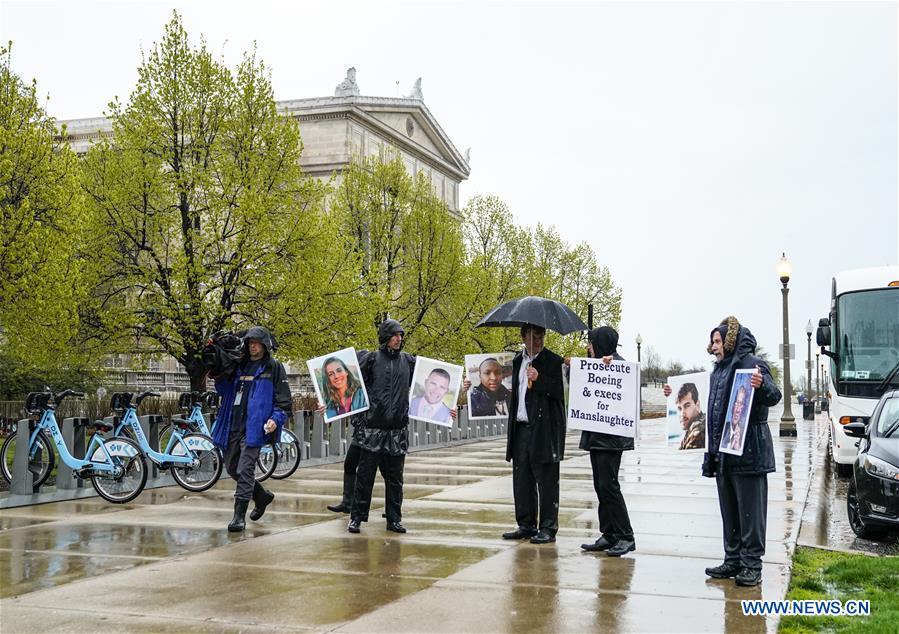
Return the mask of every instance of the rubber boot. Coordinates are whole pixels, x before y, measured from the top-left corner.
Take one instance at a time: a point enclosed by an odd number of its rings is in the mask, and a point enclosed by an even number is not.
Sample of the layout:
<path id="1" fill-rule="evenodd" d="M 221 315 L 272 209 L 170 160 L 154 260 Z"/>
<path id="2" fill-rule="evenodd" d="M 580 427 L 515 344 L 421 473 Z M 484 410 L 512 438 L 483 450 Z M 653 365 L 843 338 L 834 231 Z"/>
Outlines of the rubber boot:
<path id="1" fill-rule="evenodd" d="M 256 481 L 253 493 L 254 508 L 250 514 L 250 519 L 257 522 L 263 515 L 267 507 L 275 498 L 274 494 L 266 489 Z"/>
<path id="2" fill-rule="evenodd" d="M 351 509 L 356 478 L 355 474 L 344 474 L 342 501 L 337 505 L 328 505 L 327 507 L 329 511 L 340 513 L 349 513 Z"/>
<path id="3" fill-rule="evenodd" d="M 228 526 L 228 532 L 241 532 L 245 530 L 245 515 L 250 501 L 245 500 L 235 500 L 234 509 L 234 515 Z"/>

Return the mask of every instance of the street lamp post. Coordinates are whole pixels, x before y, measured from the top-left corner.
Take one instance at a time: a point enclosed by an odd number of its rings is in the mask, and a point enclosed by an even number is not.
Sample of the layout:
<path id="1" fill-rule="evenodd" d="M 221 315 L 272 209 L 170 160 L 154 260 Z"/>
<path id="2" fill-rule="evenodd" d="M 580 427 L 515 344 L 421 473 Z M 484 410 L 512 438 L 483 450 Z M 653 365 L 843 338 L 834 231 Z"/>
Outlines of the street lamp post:
<path id="1" fill-rule="evenodd" d="M 820 385 L 821 393 L 819 397 L 818 404 L 816 410 L 818 412 L 822 411 L 824 396 L 826 389 L 825 390 L 826 385 Z M 823 379 L 823 383 L 826 384 L 826 374 L 824 369 L 824 365 L 822 362 L 819 367 L 820 373 L 821 378 Z"/>
<path id="2" fill-rule="evenodd" d="M 641 349 L 642 342 L 643 340 L 640 334 L 638 333 L 635 340 L 637 347 L 637 354 L 638 370 L 642 373 L 642 368 L 640 367 Z M 642 415 L 642 384 L 643 386 L 642 374 L 641 374 L 640 378 L 638 391 L 639 405 L 639 411 Z"/>
<path id="3" fill-rule="evenodd" d="M 819 361 L 820 355 L 819 353 L 816 353 L 816 362 L 815 360 L 816 368 L 816 401 L 820 401 L 821 391 L 821 366 Z"/>
<path id="4" fill-rule="evenodd" d="M 806 330 L 808 342 L 807 378 L 807 396 L 812 392 L 811 373 L 812 366 L 811 357 L 811 338 L 813 331 L 812 321 L 809 319 Z"/>
<path id="5" fill-rule="evenodd" d="M 792 394 L 790 378 L 790 359 L 789 334 L 788 303 L 788 283 L 793 269 L 783 252 L 777 267 L 777 273 L 782 285 L 783 319 L 783 354 L 781 355 L 784 360 L 783 368 L 784 380 L 784 406 L 779 434 L 783 436 L 796 436 L 795 420 L 791 410 L 791 400 Z"/>
<path id="6" fill-rule="evenodd" d="M 805 402 L 808 402 L 812 391 L 811 374 L 812 367 L 811 354 L 811 338 L 813 330 L 812 320 L 809 320 L 806 329 L 808 345 L 807 358 L 807 372 L 806 397 Z M 803 404 L 803 418 L 806 419 L 806 408 Z M 814 400 L 811 403 L 811 411 L 814 412 Z"/>

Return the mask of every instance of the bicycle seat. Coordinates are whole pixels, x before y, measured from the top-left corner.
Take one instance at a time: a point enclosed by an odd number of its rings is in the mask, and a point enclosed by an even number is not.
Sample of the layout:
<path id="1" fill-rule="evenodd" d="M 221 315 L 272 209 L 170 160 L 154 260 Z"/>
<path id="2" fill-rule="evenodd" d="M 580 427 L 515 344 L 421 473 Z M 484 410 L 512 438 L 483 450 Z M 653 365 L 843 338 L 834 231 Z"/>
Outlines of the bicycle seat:
<path id="1" fill-rule="evenodd" d="M 90 427 L 101 433 L 105 433 L 111 431 L 113 428 L 113 424 L 110 423 L 103 420 L 97 420 L 92 422 L 88 421 L 89 422 L 82 423 L 83 426 Z"/>
<path id="2" fill-rule="evenodd" d="M 191 421 L 183 418 L 178 418 L 174 417 L 170 420 L 172 424 L 183 430 L 186 429 L 190 429 L 196 425 Z"/>

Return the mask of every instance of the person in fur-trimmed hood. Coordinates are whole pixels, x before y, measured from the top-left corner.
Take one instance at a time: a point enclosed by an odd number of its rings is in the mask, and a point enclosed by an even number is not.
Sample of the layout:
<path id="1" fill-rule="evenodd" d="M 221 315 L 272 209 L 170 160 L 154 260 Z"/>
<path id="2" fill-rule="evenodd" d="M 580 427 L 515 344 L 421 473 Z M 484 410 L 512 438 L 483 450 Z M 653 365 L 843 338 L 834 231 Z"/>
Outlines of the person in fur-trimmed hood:
<path id="1" fill-rule="evenodd" d="M 702 476 L 716 478 L 720 510 L 722 516 L 725 559 L 722 565 L 705 569 L 711 578 L 734 578 L 739 586 L 754 586 L 761 582 L 762 557 L 765 553 L 767 503 L 767 474 L 776 470 L 772 437 L 767 423 L 769 407 L 776 405 L 783 396 L 774 382 L 767 364 L 754 355 L 757 345 L 752 333 L 734 317 L 730 315 L 711 331 L 707 351 L 715 357 L 715 366 L 711 375 L 707 417 L 709 431 L 708 450 L 704 457 Z M 725 424 L 729 399 L 737 369 L 755 369 L 750 382 L 754 392 L 742 455 L 721 454 L 718 450 Z M 666 397 L 670 392 L 670 387 L 665 385 Z"/>

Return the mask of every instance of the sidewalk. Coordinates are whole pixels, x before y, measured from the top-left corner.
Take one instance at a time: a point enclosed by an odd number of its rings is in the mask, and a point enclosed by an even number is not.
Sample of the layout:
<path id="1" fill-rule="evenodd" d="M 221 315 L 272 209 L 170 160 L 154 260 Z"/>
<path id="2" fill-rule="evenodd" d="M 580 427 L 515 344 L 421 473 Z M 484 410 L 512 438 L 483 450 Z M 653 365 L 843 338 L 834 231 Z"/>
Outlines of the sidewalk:
<path id="1" fill-rule="evenodd" d="M 769 479 L 768 545 L 761 587 L 740 589 L 730 581 L 707 580 L 702 569 L 722 561 L 720 522 L 714 481 L 699 477 L 700 454 L 678 455 L 663 448 L 662 419 L 644 422 L 636 451 L 624 453 L 622 482 L 637 540 L 637 552 L 620 559 L 580 552 L 579 543 L 597 538 L 598 530 L 588 455 L 576 449 L 578 434 L 569 434 L 567 457 L 562 466 L 560 530 L 556 544 L 540 546 L 502 541 L 499 534 L 514 527 L 510 467 L 504 460 L 504 441 L 492 441 L 418 453 L 407 458 L 404 515 L 408 535 L 388 533 L 376 510 L 360 536 L 346 533 L 346 516 L 336 517 L 324 508 L 340 496 L 342 464 L 303 468 L 287 481 L 271 483 L 278 496 L 272 511 L 243 535 L 231 536 L 223 529 L 230 518 L 232 485 L 225 481 L 206 494 L 190 495 L 174 487 L 145 492 L 135 503 L 120 508 L 88 499 L 2 511 L 0 518 L 0 607 L 3 631 L 111 631 L 524 632 L 720 632 L 774 631 L 776 620 L 742 616 L 740 599 L 782 599 L 809 485 L 814 429 L 799 420 L 799 438 L 777 439 L 777 424 L 772 424 L 778 469 Z M 378 484 L 376 505 L 384 491 Z"/>

